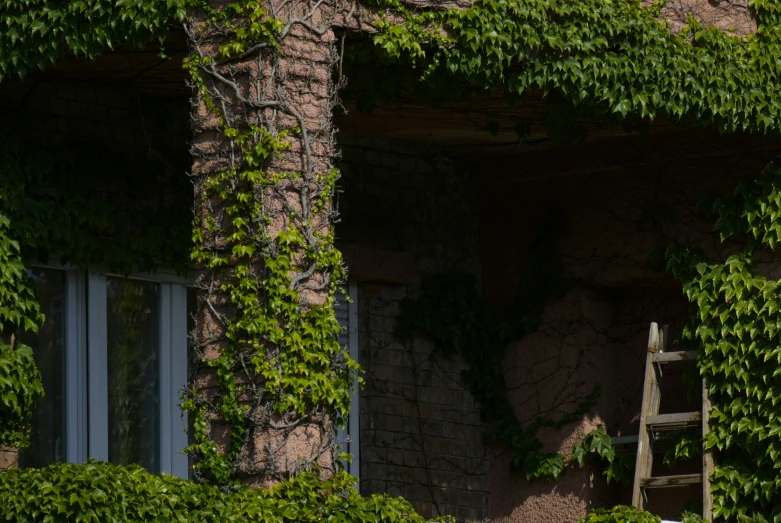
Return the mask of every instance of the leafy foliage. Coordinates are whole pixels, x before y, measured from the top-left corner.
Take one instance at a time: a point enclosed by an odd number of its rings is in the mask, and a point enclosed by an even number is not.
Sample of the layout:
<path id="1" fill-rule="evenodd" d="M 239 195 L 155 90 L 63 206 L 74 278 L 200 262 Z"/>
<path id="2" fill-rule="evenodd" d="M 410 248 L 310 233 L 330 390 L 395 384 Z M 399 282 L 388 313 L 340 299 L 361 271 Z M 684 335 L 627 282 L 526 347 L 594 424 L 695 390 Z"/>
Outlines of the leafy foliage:
<path id="1" fill-rule="evenodd" d="M 193 3 L 186 0 L 162 0 L 158 1 L 138 0 L 80 0 L 63 2 L 55 0 L 3 0 L 0 4 L 0 16 L 3 26 L 0 32 L 0 78 L 15 74 L 23 76 L 52 64 L 69 52 L 93 58 L 108 48 L 130 44 L 140 46 L 155 41 L 163 42 L 171 22 L 184 20 L 188 3 Z"/>
<path id="2" fill-rule="evenodd" d="M 140 208 L 139 200 L 124 192 L 122 200 L 95 190 L 105 178 L 107 159 L 94 151 L 84 154 L 74 150 L 68 152 L 48 150 L 23 144 L 6 128 L 0 134 L 0 241 L 0 444 L 24 448 L 28 442 L 29 426 L 27 422 L 37 399 L 44 393 L 30 348 L 14 342 L 14 334 L 21 330 L 35 333 L 43 321 L 37 298 L 25 276 L 25 263 L 53 259 L 79 267 L 102 266 L 117 272 L 152 271 L 160 264 L 185 270 L 189 251 L 188 233 L 191 214 L 187 205 L 163 204 Z M 143 171 L 155 177 L 158 173 L 147 165 L 143 169 L 129 161 L 126 166 L 114 166 L 112 183 L 117 185 L 114 195 L 122 190 L 121 181 L 131 179 L 140 184 Z M 74 183 L 74 173 L 78 173 L 78 183 Z"/>
<path id="3" fill-rule="evenodd" d="M 480 403 L 482 416 L 490 422 L 488 436 L 493 441 L 503 442 L 512 453 L 511 464 L 514 471 L 523 473 L 529 478 L 557 479 L 565 470 L 565 459 L 562 454 L 542 452 L 543 444 L 536 436 L 541 427 L 549 427 L 559 429 L 582 418 L 599 399 L 600 389 L 596 387 L 575 410 L 557 419 L 541 417 L 525 426 L 521 424 L 508 397 L 502 366 L 505 352 L 509 343 L 536 330 L 540 317 L 549 299 L 560 296 L 570 283 L 560 276 L 560 265 L 556 253 L 557 240 L 564 232 L 553 218 L 537 231 L 527 272 L 519 288 L 516 300 L 505 311 L 491 312 L 477 291 L 474 276 L 464 274 L 438 275 L 423 283 L 420 297 L 403 301 L 396 329 L 396 336 L 407 343 L 418 335 L 433 340 L 435 347 L 434 357 L 460 356 L 468 367 L 461 373 L 461 381 Z"/>
<path id="4" fill-rule="evenodd" d="M 268 490 L 242 488 L 226 493 L 215 487 L 161 474 L 151 474 L 136 466 L 125 467 L 92 461 L 82 465 L 58 464 L 38 470 L 13 470 L 0 474 L 0 522 L 41 521 L 64 522 L 112 522 L 116 523 L 148 521 L 191 522 L 214 522 L 247 521 L 262 523 L 312 523 L 324 521 L 349 523 L 359 521 L 368 523 L 395 522 L 424 523 L 425 519 L 417 515 L 411 505 L 403 499 L 379 495 L 362 498 L 353 486 L 354 478 L 341 473 L 327 481 L 322 481 L 314 474 L 308 473 Z M 444 517 L 433 521 L 450 521 Z"/>
<path id="5" fill-rule="evenodd" d="M 684 511 L 681 517 L 681 523 L 707 523 L 707 521 L 705 520 L 695 511 L 684 510 Z M 699 511 L 701 513 L 701 507 Z"/>
<path id="6" fill-rule="evenodd" d="M 579 518 L 579 523 L 661 523 L 661 518 L 650 513 L 628 506 L 617 506 L 611 509 L 604 509 L 600 508 L 593 511 L 583 518 Z"/>
<path id="7" fill-rule="evenodd" d="M 24 446 L 28 444 L 30 431 L 29 418 L 36 400 L 44 395 L 40 374 L 35 364 L 32 351 L 29 347 L 16 342 L 14 333 L 18 329 L 36 333 L 44 319 L 32 288 L 26 280 L 18 242 L 11 239 L 8 234 L 10 223 L 7 217 L 0 215 L 0 324 L 2 328 L 0 340 L 0 445 L 17 446 Z"/>
<path id="8" fill-rule="evenodd" d="M 631 454 L 618 454 L 611 440 L 604 427 L 600 426 L 586 435 L 581 443 L 574 446 L 572 452 L 572 457 L 582 468 L 588 461 L 600 460 L 608 464 L 603 472 L 609 485 L 613 481 L 618 483 L 627 484 L 631 482 L 634 469 L 635 456 Z"/>
<path id="9" fill-rule="evenodd" d="M 740 39 L 692 21 L 680 34 L 673 34 L 654 12 L 634 2 L 507 0 L 479 0 L 466 9 L 409 11 L 400 0 L 380 0 L 379 5 L 402 15 L 403 25 L 380 20 L 371 46 L 360 48 L 347 63 L 353 89 L 369 97 L 412 89 L 438 94 L 484 92 L 501 84 L 512 97 L 531 91 L 554 94 L 572 111 L 592 110 L 620 118 L 654 118 L 710 124 L 722 131 L 742 130 L 776 132 L 781 124 L 781 8 L 776 0 L 752 0 L 759 22 L 758 34 Z M 685 282 L 684 291 L 697 308 L 685 338 L 701 346 L 700 370 L 709 380 L 715 411 L 706 444 L 725 454 L 713 477 L 717 516 L 781 520 L 781 447 L 778 404 L 781 373 L 767 362 L 781 362 L 778 282 L 758 274 L 753 253 L 764 246 L 774 249 L 780 237 L 781 169 L 774 164 L 759 181 L 743 183 L 732 201 L 717 201 L 718 229 L 722 237 L 745 242 L 745 249 L 722 262 L 712 262 L 693 250 L 675 247 L 668 250 L 669 268 Z M 324 269 L 334 270 L 332 293 L 339 278 L 340 259 L 330 231 L 319 238 L 321 248 L 311 250 L 294 231 L 272 238 L 258 237 L 247 221 L 260 216 L 251 190 L 280 180 L 257 166 L 284 144 L 284 136 L 268 136 L 261 130 L 239 131 L 222 122 L 222 134 L 243 146 L 245 161 L 241 168 L 216 177 L 209 196 L 222 199 L 229 206 L 232 256 L 212 258 L 206 250 L 196 247 L 193 259 L 217 270 L 231 265 L 231 277 L 223 289 L 241 309 L 230 325 L 229 347 L 214 365 L 224 393 L 220 412 L 241 431 L 244 415 L 233 370 L 238 351 L 249 347 L 258 354 L 257 371 L 267 378 L 276 407 L 300 412 L 318 402 L 332 405 L 343 416 L 352 364 L 334 365 L 339 353 L 332 340 L 336 327 L 328 302 L 320 309 L 303 312 L 296 307 L 297 293 L 288 290 L 294 254 L 302 249 Z M 164 37 L 169 20 L 183 20 L 188 1 L 168 0 L 164 2 L 88 0 L 70 2 L 5 0 L 0 6 L 6 28 L 0 32 L 0 74 L 25 74 L 56 60 L 68 50 L 93 57 L 107 46 L 144 43 Z M 529 427 L 520 427 L 507 402 L 499 363 L 507 340 L 533 330 L 540 309 L 553 289 L 550 279 L 539 276 L 524 293 L 526 301 L 509 329 L 478 306 L 468 314 L 438 299 L 422 298 L 419 311 L 432 315 L 408 316 L 408 331 L 433 337 L 443 351 L 456 350 L 471 363 L 463 381 L 482 402 L 486 416 L 497 421 L 492 432 L 514 450 L 514 465 L 530 476 L 556 478 L 563 468 L 561 456 L 543 454 L 534 435 L 540 426 L 557 426 L 565 420 L 541 420 Z M 231 8 L 249 17 L 249 27 L 229 27 L 233 41 L 220 51 L 223 57 L 237 56 L 258 41 L 272 43 L 280 27 L 255 5 Z M 14 282 L 0 285 L 0 299 L 23 290 L 21 272 L 13 268 L 18 249 L 5 233 L 3 276 Z M 40 321 L 28 294 L 0 311 L 31 328 Z M 620 506 L 611 512 L 598 511 L 587 521 L 657 521 Z M 456 303 L 474 305 L 479 302 L 467 284 L 447 290 Z M 250 272 L 250 262 L 272 251 L 255 250 L 256 244 L 275 247 L 264 266 L 268 280 Z M 228 460 L 216 457 L 206 466 L 221 483 L 230 477 Z M 257 340 L 263 336 L 290 350 L 269 359 Z M 202 420 L 196 422 L 197 448 L 205 457 L 211 450 Z M 20 362 L 20 371 L 34 376 L 22 347 L 2 355 Z M 50 245 L 25 226 L 30 238 L 15 232 L 23 242 L 41 247 Z M 197 58 L 189 63 L 194 82 L 205 92 Z M 583 450 L 610 455 L 596 435 Z M 367 63 L 392 66 L 397 73 L 380 77 Z M 35 393 L 33 386 L 27 393 L 3 404 L 24 405 Z M 422 322 L 435 313 L 452 321 Z M 35 213 L 26 213 L 11 221 L 13 228 Z M 196 228 L 193 234 L 198 245 L 207 231 Z M 329 187 L 338 173 L 320 174 Z M 457 325 L 457 332 L 444 332 L 447 324 Z M 258 301 L 258 295 L 271 296 L 268 302 Z"/>
<path id="10" fill-rule="evenodd" d="M 617 506 L 611 509 L 598 509 L 591 511 L 585 518 L 579 518 L 579 523 L 661 523 L 661 518 L 648 512 L 627 506 Z M 685 509 L 680 519 L 682 523 L 708 523 L 703 518 L 694 512 Z"/>
<path id="11" fill-rule="evenodd" d="M 387 17 L 376 24 L 379 30 L 372 43 L 352 52 L 348 66 L 354 96 L 364 97 L 413 89 L 425 93 L 438 93 L 440 98 L 503 86 L 510 97 L 529 92 L 558 93 L 571 108 L 596 108 L 601 114 L 623 118 L 653 118 L 660 115 L 669 120 L 711 124 L 723 131 L 747 130 L 775 131 L 781 122 L 778 58 L 781 54 L 781 30 L 775 22 L 779 10 L 775 1 L 752 2 L 760 22 L 757 34 L 742 38 L 731 36 L 714 27 L 702 27 L 693 17 L 681 33 L 674 34 L 667 23 L 655 19 L 656 14 L 634 2 L 589 0 L 582 2 L 523 0 L 479 0 L 466 9 L 430 10 L 408 10 L 400 0 L 378 0 L 379 6 L 400 15 L 405 22 L 396 24 Z M 373 70 L 367 63 L 382 65 L 385 71 L 399 66 L 405 74 L 385 74 L 380 82 L 371 78 Z"/>
<path id="12" fill-rule="evenodd" d="M 671 247 L 668 251 L 668 266 L 684 283 L 684 292 L 695 307 L 683 337 L 701 348 L 698 365 L 702 374 L 707 377 L 713 404 L 710 430 L 705 439 L 706 446 L 720 453 L 712 480 L 714 496 L 714 517 L 781 522 L 781 483 L 778 472 L 781 466 L 781 431 L 778 392 L 781 385 L 781 372 L 775 364 L 781 362 L 778 338 L 781 331 L 779 282 L 769 279 L 758 271 L 755 261 L 758 251 L 777 245 L 779 230 L 776 216 L 781 202 L 781 164 L 775 162 L 765 170 L 761 179 L 740 184 L 732 200 L 717 200 L 713 208 L 719 217 L 716 227 L 723 237 L 743 244 L 744 248 L 721 262 L 707 260 L 701 252 L 680 247 Z"/>
<path id="13" fill-rule="evenodd" d="M 203 202 L 215 197 L 223 202 L 228 216 L 228 249 L 218 253 L 203 240 L 220 226 L 209 220 L 206 232 L 197 225 L 193 233 L 195 245 L 191 259 L 208 270 L 220 272 L 224 278 L 220 290 L 228 295 L 236 308 L 235 316 L 227 323 L 226 343 L 217 359 L 202 361 L 217 372 L 221 393 L 219 412 L 231 426 L 231 443 L 226 454 L 218 452 L 209 438 L 204 414 L 206 405 L 198 400 L 194 389 L 182 407 L 198 415 L 195 424 L 196 442 L 188 449 L 199 458 L 196 468 L 218 484 L 229 484 L 232 480 L 232 464 L 241 451 L 249 418 L 247 407 L 240 405 L 239 398 L 246 389 L 237 383 L 236 370 L 243 367 L 243 355 L 249 352 L 254 373 L 262 377 L 262 394 L 271 398 L 274 412 L 303 414 L 313 407 L 327 404 L 341 420 L 346 419 L 349 409 L 353 378 L 359 367 L 344 352 L 337 339 L 340 328 L 333 311 L 334 293 L 343 275 L 341 255 L 333 246 L 333 231 L 318 234 L 316 248 L 308 244 L 301 231 L 291 227 L 272 237 L 265 233 L 269 218 L 263 214 L 263 200 L 257 196 L 261 187 L 271 185 L 287 178 L 294 179 L 298 173 L 272 173 L 262 169 L 269 158 L 288 146 L 287 132 L 274 137 L 257 128 L 251 128 L 247 133 L 234 134 L 235 129 L 225 128 L 243 149 L 243 163 L 238 169 L 219 173 L 207 182 Z M 292 283 L 292 274 L 303 269 L 295 259 L 302 250 L 316 269 L 330 273 L 329 296 L 323 305 L 302 310 L 299 292 Z M 322 175 L 332 188 L 338 173 L 334 171 Z M 262 266 L 264 277 L 260 278 L 257 273 L 258 265 Z"/>
<path id="14" fill-rule="evenodd" d="M 158 174 L 164 169 L 159 165 L 128 161 L 120 162 L 95 150 L 83 151 L 75 148 L 68 152 L 31 146 L 21 142 L 6 128 L 0 131 L 0 206 L 11 222 L 6 232 L 19 241 L 24 261 L 47 262 L 51 257 L 62 263 L 80 267 L 101 266 L 109 270 L 124 273 L 133 271 L 152 272 L 159 266 L 170 266 L 186 273 L 190 248 L 189 233 L 191 224 L 190 193 L 181 190 L 181 197 L 172 198 L 179 183 L 158 183 Z M 107 184 L 107 165 L 111 165 L 111 177 Z M 145 187 L 158 188 L 159 193 L 145 191 Z M 143 176 L 153 176 L 154 183 L 147 183 Z"/>
<path id="15" fill-rule="evenodd" d="M 702 438 L 698 431 L 689 431 L 687 430 L 680 433 L 672 448 L 666 451 L 663 460 L 666 465 L 671 466 L 682 460 L 691 458 L 701 456 L 702 452 Z"/>
<path id="16" fill-rule="evenodd" d="M 635 2 L 507 0 L 479 0 L 465 10 L 408 10 L 399 0 L 380 0 L 379 5 L 401 16 L 403 24 L 384 18 L 372 43 L 354 51 L 349 69 L 354 92 L 371 98 L 374 81 L 361 78 L 361 67 L 367 57 L 383 66 L 395 64 L 406 72 L 388 80 L 380 94 L 410 90 L 447 96 L 502 87 L 511 97 L 534 91 L 562 98 L 576 110 L 593 110 L 609 117 L 651 119 L 661 116 L 668 120 L 712 126 L 721 131 L 777 132 L 781 124 L 780 81 L 781 36 L 779 3 L 773 0 L 749 2 L 759 21 L 758 33 L 740 39 L 713 27 L 704 28 L 694 19 L 677 35 L 666 22 L 657 20 L 658 10 L 645 8 Z M 711 430 L 705 444 L 723 455 L 713 477 L 715 517 L 781 521 L 781 447 L 778 404 L 781 372 L 769 362 L 781 363 L 779 282 L 758 273 L 754 255 L 758 249 L 774 250 L 780 238 L 781 168 L 773 163 L 760 180 L 743 182 L 732 200 L 717 200 L 714 210 L 718 215 L 717 229 L 723 238 L 743 243 L 745 248 L 723 261 L 711 261 L 695 250 L 676 246 L 668 249 L 668 266 L 684 283 L 684 291 L 695 306 L 691 324 L 683 337 L 700 347 L 699 371 L 709 379 L 714 408 Z M 696 446 L 693 440 L 681 440 L 675 454 L 691 454 Z M 606 521 L 615 516 L 603 512 L 599 517 Z"/>
<path id="17" fill-rule="evenodd" d="M 30 347 L 20 344 L 13 346 L 9 344 L 1 344 L 0 352 L 0 444 L 18 448 L 27 446 L 29 442 L 30 428 L 29 419 L 36 402 L 44 393 L 40 374 L 38 370 Z"/>
<path id="18" fill-rule="evenodd" d="M 209 90 L 218 75 L 215 63 L 240 56 L 252 49 L 268 49 L 276 53 L 284 24 L 268 16 L 262 2 L 228 3 L 219 9 L 204 7 L 208 19 L 198 30 L 199 36 L 213 31 L 226 38 L 213 57 L 199 49 L 184 63 L 206 107 L 219 120 L 219 134 L 239 152 L 223 171 L 206 173 L 196 214 L 207 218 L 196 221 L 192 235 L 194 246 L 191 258 L 215 282 L 213 286 L 231 308 L 231 313 L 219 318 L 225 329 L 218 358 L 208 359 L 201 353 L 201 363 L 216 374 L 220 391 L 215 401 L 191 389 L 182 407 L 193 414 L 195 442 L 187 450 L 198 459 L 194 469 L 199 476 L 224 487 L 237 481 L 236 473 L 249 440 L 249 427 L 260 427 L 259 412 L 280 417 L 292 425 L 314 415 L 343 424 L 349 411 L 351 391 L 360 382 L 358 366 L 338 343 L 339 326 L 334 312 L 335 294 L 345 277 L 341 254 L 334 246 L 333 225 L 322 218 L 330 216 L 338 169 L 325 172 L 270 171 L 269 164 L 292 147 L 292 138 L 300 138 L 306 149 L 306 129 L 299 127 L 273 132 L 259 127 L 252 116 L 229 118 L 219 91 Z M 216 412 L 231 427 L 226 451 L 219 451 L 210 436 L 210 417 Z M 313 275 L 323 276 L 318 284 L 325 297 L 323 304 L 307 304 L 301 286 Z M 269 198 L 286 200 L 279 215 L 272 218 L 268 210 Z M 199 306 L 211 306 L 211 285 L 203 287 Z M 215 202 L 224 212 L 224 218 L 217 221 L 211 211 Z M 286 199 L 291 192 L 298 194 L 295 206 Z M 285 225 L 278 229 L 271 222 L 277 219 Z"/>

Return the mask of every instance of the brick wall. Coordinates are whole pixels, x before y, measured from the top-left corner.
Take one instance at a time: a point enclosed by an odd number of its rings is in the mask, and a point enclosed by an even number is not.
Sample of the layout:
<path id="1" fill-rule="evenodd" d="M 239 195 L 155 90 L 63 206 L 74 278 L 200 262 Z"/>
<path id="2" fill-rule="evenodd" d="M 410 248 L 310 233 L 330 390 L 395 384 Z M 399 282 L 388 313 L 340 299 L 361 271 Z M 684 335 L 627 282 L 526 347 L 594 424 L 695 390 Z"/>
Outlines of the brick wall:
<path id="1" fill-rule="evenodd" d="M 458 381 L 462 365 L 458 360 L 427 360 L 431 347 L 421 339 L 408 347 L 395 340 L 393 333 L 401 299 L 415 295 L 426 276 L 444 272 L 465 271 L 480 277 L 479 236 L 479 188 L 476 177 L 463 159 L 438 148 L 362 135 L 338 134 L 338 141 L 344 155 L 339 165 L 343 175 L 339 205 L 342 217 L 336 229 L 339 241 L 406 255 L 412 260 L 408 282 L 396 284 L 362 280 L 359 288 L 360 358 L 367 384 L 361 394 L 361 462 L 360 467 L 361 489 L 364 494 L 382 492 L 407 498 L 422 515 L 453 514 L 461 521 L 477 521 L 486 517 L 487 497 L 486 475 L 488 460 L 478 405 Z M 370 267 L 352 266 L 353 274 L 372 272 Z"/>

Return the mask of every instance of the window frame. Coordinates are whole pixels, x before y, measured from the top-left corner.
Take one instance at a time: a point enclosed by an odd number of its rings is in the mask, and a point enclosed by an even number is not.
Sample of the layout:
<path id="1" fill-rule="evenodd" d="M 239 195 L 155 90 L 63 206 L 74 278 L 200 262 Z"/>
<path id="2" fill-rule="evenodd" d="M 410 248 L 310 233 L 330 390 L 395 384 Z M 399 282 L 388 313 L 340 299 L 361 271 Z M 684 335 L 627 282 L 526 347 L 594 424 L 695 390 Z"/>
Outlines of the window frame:
<path id="1" fill-rule="evenodd" d="M 153 274 L 134 273 L 127 276 L 99 270 L 79 270 L 68 266 L 36 263 L 31 267 L 63 271 L 65 276 L 64 345 L 63 350 L 64 374 L 64 460 L 71 463 L 83 463 L 89 458 L 109 461 L 108 392 L 107 281 L 110 276 L 160 284 L 158 346 L 159 350 L 160 464 L 159 472 L 185 478 L 189 477 L 188 457 L 181 452 L 188 446 L 187 426 L 187 413 L 180 409 L 180 394 L 187 384 L 188 341 L 187 322 L 187 290 L 193 282 L 168 270 L 161 270 Z"/>
<path id="2" fill-rule="evenodd" d="M 342 463 L 346 472 L 360 480 L 360 388 L 356 385 L 352 392 L 350 403 L 350 413 L 348 417 L 346 427 L 337 429 L 336 439 L 341 451 L 349 453 L 353 457 L 351 461 Z M 349 299 L 347 303 L 347 325 L 341 327 L 347 329 L 347 341 L 349 357 L 360 364 L 359 350 L 358 287 L 357 282 L 348 282 L 347 288 Z M 350 443 L 344 443 L 348 435 L 350 439 Z"/>

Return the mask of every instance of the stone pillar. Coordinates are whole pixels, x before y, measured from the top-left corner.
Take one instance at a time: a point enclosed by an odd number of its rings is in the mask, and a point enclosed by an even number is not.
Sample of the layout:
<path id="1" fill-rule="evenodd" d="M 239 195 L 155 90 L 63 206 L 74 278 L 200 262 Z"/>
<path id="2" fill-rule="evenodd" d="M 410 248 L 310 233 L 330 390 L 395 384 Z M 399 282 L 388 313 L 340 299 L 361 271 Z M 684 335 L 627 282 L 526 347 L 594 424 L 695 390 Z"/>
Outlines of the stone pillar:
<path id="1" fill-rule="evenodd" d="M 331 172 L 334 147 L 332 116 L 335 88 L 331 77 L 336 58 L 329 3 L 281 2 L 267 4 L 267 14 L 283 22 L 277 36 L 278 50 L 262 41 L 249 43 L 247 49 L 228 59 L 218 53 L 219 47 L 234 38 L 205 24 L 202 14 L 192 13 L 186 28 L 190 41 L 191 57 L 203 57 L 220 63 L 198 67 L 198 73 L 214 104 L 210 106 L 204 92 L 195 87 L 192 102 L 195 215 L 205 232 L 201 247 L 205 253 L 225 254 L 231 249 L 225 199 L 208 194 L 207 188 L 214 176 L 242 164 L 242 145 L 227 138 L 219 120 L 243 133 L 251 130 L 250 124 L 260 130 L 250 141 L 257 144 L 266 132 L 276 137 L 288 130 L 298 129 L 284 140 L 291 146 L 273 156 L 259 169 L 283 175 L 278 183 L 255 188 L 254 195 L 259 204 L 260 215 L 248 216 L 251 226 L 272 238 L 286 229 L 297 228 L 306 237 L 328 231 L 333 218 L 332 197 L 333 187 L 323 187 L 323 174 Z M 232 477 L 254 486 L 265 487 L 317 464 L 322 475 L 328 475 L 333 468 L 333 414 L 321 405 L 302 414 L 273 414 L 270 401 L 253 399 L 247 391 L 238 400 L 250 410 L 240 450 L 230 464 Z M 238 312 L 230 294 L 219 289 L 236 272 L 233 258 L 227 267 L 212 271 L 202 266 L 196 281 L 200 293 L 195 341 L 206 362 L 217 362 L 228 346 L 225 321 Z M 218 409 L 220 390 L 216 371 L 207 364 L 200 365 L 194 380 L 196 405 L 207 408 L 208 436 L 224 456 L 230 446 L 231 424 Z M 297 268 L 291 275 L 291 286 L 297 286 L 302 312 L 326 304 L 333 274 L 315 269 L 302 248 L 293 255 Z M 267 276 L 263 260 L 278 254 L 273 240 L 258 246 L 251 263 L 253 276 L 260 280 Z M 264 384 L 245 357 L 242 369 L 236 369 L 239 383 L 248 391 L 263 391 Z M 259 338 L 257 342 L 268 351 L 287 350 Z M 246 25 L 249 14 L 244 14 L 231 22 L 237 26 Z M 325 205 L 310 207 L 312 195 L 317 195 Z M 235 189 L 246 188 L 246 181 L 232 180 Z M 265 299 L 262 291 L 258 291 L 259 303 Z M 197 461 L 205 456 L 194 452 Z M 309 214 L 310 220 L 298 219 Z"/>
<path id="2" fill-rule="evenodd" d="M 18 453 L 17 449 L 9 447 L 4 446 L 0 446 L 0 472 L 6 470 L 18 467 Z"/>

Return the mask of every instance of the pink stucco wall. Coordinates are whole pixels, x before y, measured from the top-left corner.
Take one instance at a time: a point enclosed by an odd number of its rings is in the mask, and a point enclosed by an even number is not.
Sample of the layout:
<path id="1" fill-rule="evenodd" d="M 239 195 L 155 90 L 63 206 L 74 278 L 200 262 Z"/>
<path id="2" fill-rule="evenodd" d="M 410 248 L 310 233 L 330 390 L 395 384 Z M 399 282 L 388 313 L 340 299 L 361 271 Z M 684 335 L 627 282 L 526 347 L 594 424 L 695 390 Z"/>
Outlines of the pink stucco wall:
<path id="1" fill-rule="evenodd" d="M 540 433 L 547 450 L 569 453 L 573 445 L 599 424 L 606 425 L 611 436 L 636 434 L 649 321 L 669 324 L 673 340 L 687 320 L 688 307 L 677 282 L 648 260 L 652 250 L 677 242 L 694 243 L 714 252 L 727 248 L 712 239 L 712 221 L 694 212 L 698 199 L 706 193 L 729 194 L 742 176 L 756 176 L 778 150 L 778 146 L 760 137 L 740 136 L 727 138 L 696 131 L 653 133 L 645 137 L 626 137 L 581 145 L 555 145 L 540 151 L 532 147 L 518 154 L 490 159 L 484 165 L 486 191 L 484 197 L 484 279 L 486 294 L 497 305 L 511 298 L 519 281 L 534 224 L 554 209 L 569 230 L 559 247 L 567 274 L 578 281 L 564 297 L 549 304 L 537 332 L 510 346 L 504 361 L 509 393 L 521 421 L 541 414 L 557 416 L 570 411 L 598 383 L 602 388 L 602 398 L 589 416 L 562 429 Z M 489 472 L 489 514 L 493 521 L 511 523 L 571 523 L 592 508 L 630 502 L 628 487 L 607 486 L 599 466 L 583 470 L 569 466 L 566 477 L 556 482 L 528 481 L 509 472 L 507 452 L 495 448 L 496 457 Z M 662 412 L 695 410 L 685 405 L 679 372 L 673 372 L 663 388 Z M 697 498 L 695 490 L 676 498 L 654 493 L 652 508 L 663 517 L 676 518 L 686 497 Z M 665 226 L 651 217 L 669 215 L 674 220 Z"/>

